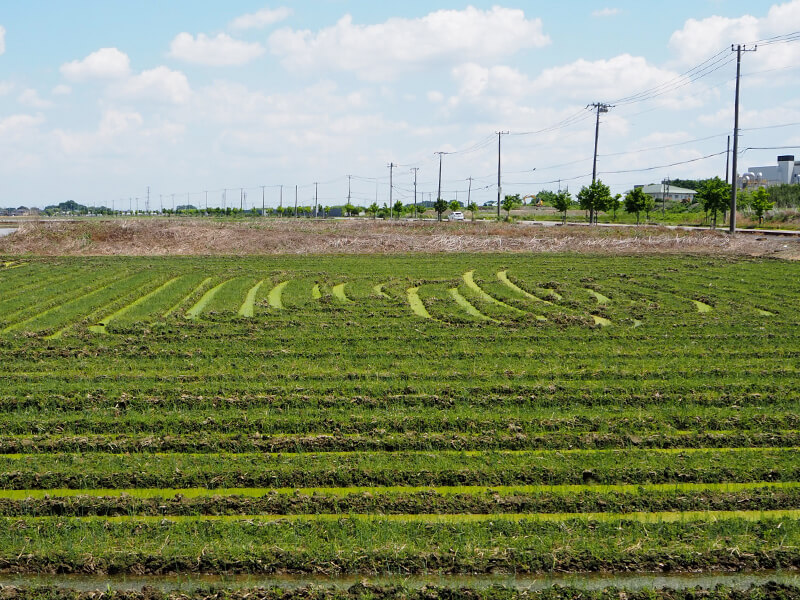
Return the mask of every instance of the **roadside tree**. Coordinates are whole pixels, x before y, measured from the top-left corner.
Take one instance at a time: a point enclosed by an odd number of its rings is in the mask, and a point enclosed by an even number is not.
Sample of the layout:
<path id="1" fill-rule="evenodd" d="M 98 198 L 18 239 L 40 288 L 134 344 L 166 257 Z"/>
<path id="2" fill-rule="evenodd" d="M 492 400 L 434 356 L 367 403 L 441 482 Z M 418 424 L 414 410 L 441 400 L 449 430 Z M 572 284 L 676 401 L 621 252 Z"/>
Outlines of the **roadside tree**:
<path id="1" fill-rule="evenodd" d="M 510 220 L 510 211 L 519 206 L 521 206 L 521 199 L 519 193 L 514 195 L 506 195 L 503 200 L 501 204 L 501 208 L 507 212 L 506 220 Z"/>
<path id="2" fill-rule="evenodd" d="M 752 193 L 751 207 L 759 220 L 759 224 L 762 224 L 764 213 L 772 209 L 775 203 L 770 202 L 770 194 L 768 190 L 764 188 L 759 188 Z"/>
<path id="3" fill-rule="evenodd" d="M 719 177 L 715 177 L 705 181 L 698 192 L 697 198 L 703 207 L 706 213 L 711 213 L 712 217 L 711 223 L 713 228 L 716 228 L 718 212 L 723 212 L 728 208 L 731 191 L 730 190 L 730 185 L 723 181 Z"/>
<path id="4" fill-rule="evenodd" d="M 478 210 L 478 204 L 472 200 L 467 207 L 467 210 L 469 210 L 471 214 L 471 221 L 475 221 L 475 215 Z"/>
<path id="5" fill-rule="evenodd" d="M 608 210 L 612 199 L 610 192 L 610 188 L 599 179 L 587 186 L 582 187 L 577 196 L 581 209 L 589 211 L 589 223 L 596 223 L 597 215 L 600 211 Z"/>
<path id="6" fill-rule="evenodd" d="M 438 198 L 435 202 L 433 207 L 437 214 L 437 220 L 441 222 L 443 213 L 447 210 L 448 206 L 447 202 L 441 198 Z"/>
<path id="7" fill-rule="evenodd" d="M 637 215 L 636 216 L 638 226 L 640 223 L 640 213 L 645 210 L 649 196 L 645 194 L 642 188 L 634 188 L 624 197 L 624 210 L 629 213 Z"/>
<path id="8" fill-rule="evenodd" d="M 573 203 L 571 195 L 568 191 L 563 190 L 553 195 L 550 201 L 555 209 L 562 213 L 562 224 L 566 224 L 567 218 L 567 212 L 571 207 Z"/>

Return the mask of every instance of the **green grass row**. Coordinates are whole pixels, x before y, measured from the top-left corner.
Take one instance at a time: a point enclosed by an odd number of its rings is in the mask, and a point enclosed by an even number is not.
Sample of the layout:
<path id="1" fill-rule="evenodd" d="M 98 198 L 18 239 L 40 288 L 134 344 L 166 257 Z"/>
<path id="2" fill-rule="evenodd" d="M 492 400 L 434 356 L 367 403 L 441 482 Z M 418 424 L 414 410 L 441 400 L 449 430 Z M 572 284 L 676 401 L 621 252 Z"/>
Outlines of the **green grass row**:
<path id="1" fill-rule="evenodd" d="M 345 518 L 292 520 L 226 519 L 111 519 L 17 518 L 0 520 L 0 563 L 7 569 L 28 572 L 42 571 L 112 573 L 206 572 L 311 573 L 478 573 L 503 572 L 530 573 L 622 570 L 661 571 L 793 568 L 800 565 L 800 521 L 793 517 L 748 519 L 726 516 L 672 521 L 656 520 L 567 518 L 558 520 L 532 519 L 433 519 Z"/>
<path id="2" fill-rule="evenodd" d="M 790 485 L 766 484 L 655 486 L 618 486 L 609 490 L 606 486 L 586 486 L 563 489 L 544 488 L 537 490 L 524 487 L 488 490 L 484 488 L 422 489 L 373 488 L 361 491 L 349 487 L 329 491 L 318 489 L 279 492 L 265 489 L 221 490 L 194 489 L 180 490 L 29 490 L 0 492 L 0 516 L 149 516 L 373 514 L 390 515 L 454 515 L 547 514 L 638 513 L 658 515 L 664 520 L 666 512 L 685 513 L 689 511 L 736 511 L 739 516 L 745 511 L 800 511 L 800 487 L 793 481 Z"/>
<path id="3" fill-rule="evenodd" d="M 767 481 L 800 481 L 800 465 L 797 448 L 681 450 L 674 451 L 636 450 L 505 452 L 367 452 L 294 454 L 113 454 L 101 453 L 0 455 L 0 488 L 13 489 L 81 488 L 284 487 L 425 486 L 556 484 L 634 484 L 691 482 L 724 483 Z"/>

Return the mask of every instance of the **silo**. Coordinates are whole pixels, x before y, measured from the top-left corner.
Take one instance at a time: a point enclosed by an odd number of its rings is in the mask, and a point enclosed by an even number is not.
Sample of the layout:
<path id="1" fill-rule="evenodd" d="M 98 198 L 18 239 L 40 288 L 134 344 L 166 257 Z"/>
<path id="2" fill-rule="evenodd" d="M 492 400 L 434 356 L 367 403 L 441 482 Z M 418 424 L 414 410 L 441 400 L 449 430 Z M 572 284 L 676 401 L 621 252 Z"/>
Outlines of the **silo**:
<path id="1" fill-rule="evenodd" d="M 778 181 L 782 184 L 788 184 L 792 182 L 792 177 L 794 169 L 794 161 L 795 157 L 792 155 L 783 155 L 777 157 L 778 167 Z"/>

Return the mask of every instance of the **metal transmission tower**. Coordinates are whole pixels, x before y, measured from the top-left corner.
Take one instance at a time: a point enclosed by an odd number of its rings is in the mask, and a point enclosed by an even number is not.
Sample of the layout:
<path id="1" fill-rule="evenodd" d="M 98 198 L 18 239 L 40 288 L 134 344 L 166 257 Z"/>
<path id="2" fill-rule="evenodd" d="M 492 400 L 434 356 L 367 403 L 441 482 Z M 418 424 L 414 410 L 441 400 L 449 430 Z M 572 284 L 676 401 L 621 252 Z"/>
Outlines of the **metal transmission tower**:
<path id="1" fill-rule="evenodd" d="M 495 132 L 498 136 L 498 168 L 497 173 L 498 177 L 497 182 L 497 215 L 498 221 L 501 217 L 500 213 L 501 195 L 502 191 L 501 184 L 501 137 L 505 134 L 509 134 L 509 131 L 499 131 Z"/>
<path id="2" fill-rule="evenodd" d="M 731 191 L 729 233 L 735 233 L 736 227 L 737 182 L 737 170 L 738 148 L 739 126 L 740 83 L 741 73 L 741 58 L 742 52 L 756 52 L 757 46 L 749 49 L 745 46 L 741 44 L 731 46 L 731 50 L 737 52 L 737 62 L 735 92 L 734 120 L 732 170 L 731 177 Z"/>
<path id="3" fill-rule="evenodd" d="M 414 218 L 417 219 L 417 173 L 419 169 L 418 166 L 410 169 L 414 174 Z"/>

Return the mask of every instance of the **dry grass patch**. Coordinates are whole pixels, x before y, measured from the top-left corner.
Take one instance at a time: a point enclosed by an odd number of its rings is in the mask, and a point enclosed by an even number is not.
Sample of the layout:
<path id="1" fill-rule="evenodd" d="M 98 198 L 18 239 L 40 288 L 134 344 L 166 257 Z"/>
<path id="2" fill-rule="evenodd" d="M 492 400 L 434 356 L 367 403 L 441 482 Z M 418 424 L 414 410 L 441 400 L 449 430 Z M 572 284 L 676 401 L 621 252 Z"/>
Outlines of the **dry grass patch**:
<path id="1" fill-rule="evenodd" d="M 665 228 L 601 227 L 548 227 L 499 222 L 450 223 L 370 220 L 332 220 L 324 221 L 284 219 L 247 220 L 238 222 L 181 218 L 177 219 L 130 219 L 59 221 L 42 221 L 23 224 L 14 235 L 0 239 L 0 253 L 10 255 L 28 254 L 49 256 L 128 255 L 259 255 L 282 254 L 386 254 L 408 252 L 444 253 L 454 252 L 575 252 L 628 254 L 662 252 L 764 256 L 785 254 L 797 248 L 797 242 L 783 239 L 757 239 L 749 235 L 729 236 L 723 232 L 670 230 Z"/>

